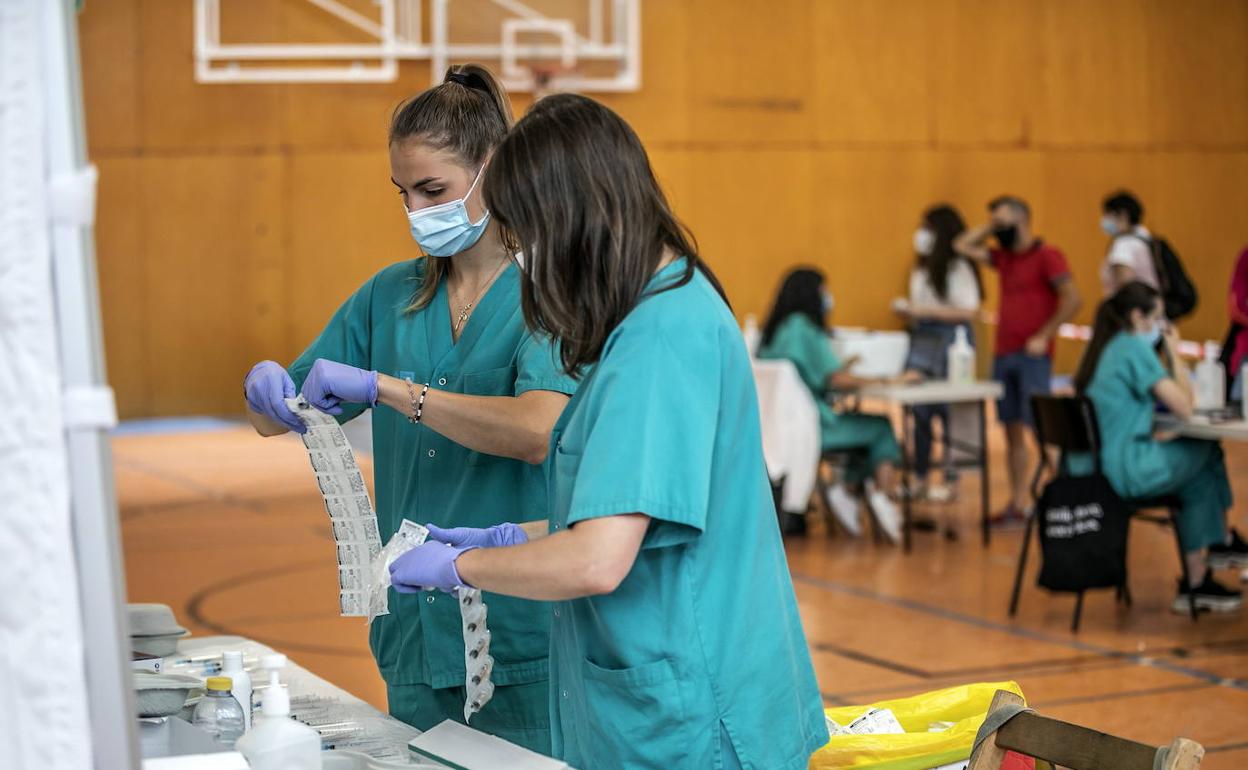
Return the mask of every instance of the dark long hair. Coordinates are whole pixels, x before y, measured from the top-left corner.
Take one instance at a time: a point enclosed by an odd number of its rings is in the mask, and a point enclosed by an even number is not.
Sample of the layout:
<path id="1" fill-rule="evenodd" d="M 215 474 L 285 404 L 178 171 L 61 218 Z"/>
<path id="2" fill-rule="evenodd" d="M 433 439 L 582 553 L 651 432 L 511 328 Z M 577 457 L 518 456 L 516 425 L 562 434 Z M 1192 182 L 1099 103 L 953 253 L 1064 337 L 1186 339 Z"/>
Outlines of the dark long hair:
<path id="1" fill-rule="evenodd" d="M 537 101 L 497 148 L 486 170 L 484 193 L 487 207 L 503 229 L 504 242 L 526 260 L 521 275 L 521 303 L 527 326 L 560 342 L 563 369 L 574 377 L 599 360 L 608 336 L 638 304 L 666 249 L 687 259 L 683 275 L 660 288 L 665 291 L 687 284 L 700 269 L 723 298 L 722 287 L 698 254 L 693 237 L 675 217 L 653 173 L 640 140 L 626 122 L 608 108 L 582 95 L 556 94 Z"/>
<path id="2" fill-rule="evenodd" d="M 399 105 L 393 113 L 389 133 L 389 143 L 413 140 L 438 150 L 449 150 L 461 165 L 475 174 L 489 153 L 504 137 L 515 120 L 504 89 L 488 69 L 475 63 L 449 66 L 442 83 L 426 90 Z M 450 269 L 450 260 L 426 257 L 420 283 L 407 309 L 408 313 L 419 310 L 431 302 L 443 277 Z"/>
<path id="3" fill-rule="evenodd" d="M 936 294 L 943 301 L 948 299 L 948 275 L 956 261 L 965 259 L 953 249 L 953 240 L 966 229 L 965 222 L 957 210 L 948 204 L 937 204 L 926 210 L 923 215 L 923 225 L 933 233 L 934 241 L 931 253 L 927 255 L 918 255 L 920 265 L 926 269 L 930 283 Z M 983 293 L 982 282 L 978 268 L 973 261 L 966 260 L 971 266 L 981 297 Z"/>
<path id="4" fill-rule="evenodd" d="M 824 274 L 816 269 L 810 268 L 798 268 L 789 272 L 782 282 L 771 311 L 763 328 L 761 339 L 763 345 L 770 344 L 776 332 L 786 319 L 793 314 L 800 314 L 810 319 L 816 326 L 827 331 L 821 290 L 825 282 Z"/>
<path id="5" fill-rule="evenodd" d="M 1130 314 L 1132 310 L 1138 310 L 1146 314 L 1153 312 L 1160 297 L 1157 290 L 1139 281 L 1133 281 L 1124 285 L 1114 294 L 1102 302 L 1096 312 L 1092 337 L 1085 350 L 1074 378 L 1075 390 L 1082 395 L 1091 382 L 1104 349 L 1117 333 L 1132 329 Z"/>

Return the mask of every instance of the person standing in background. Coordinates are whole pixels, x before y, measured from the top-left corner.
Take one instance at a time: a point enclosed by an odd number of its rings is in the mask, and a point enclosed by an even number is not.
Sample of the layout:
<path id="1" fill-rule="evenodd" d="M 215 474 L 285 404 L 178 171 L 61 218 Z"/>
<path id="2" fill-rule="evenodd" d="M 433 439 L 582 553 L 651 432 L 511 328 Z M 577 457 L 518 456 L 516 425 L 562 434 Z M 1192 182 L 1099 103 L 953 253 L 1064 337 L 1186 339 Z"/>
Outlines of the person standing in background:
<path id="1" fill-rule="evenodd" d="M 1079 312 L 1082 302 L 1063 253 L 1032 234 L 1029 205 L 1019 197 L 1004 195 L 989 202 L 990 222 L 954 238 L 954 249 L 962 255 L 993 267 L 999 275 L 1000 295 L 993 370 L 993 377 L 1004 385 L 1004 395 L 997 405 L 998 418 L 1005 426 L 1011 501 L 1005 509 L 993 517 L 995 524 L 1024 520 L 1030 509 L 1028 430 L 1032 427 L 1031 396 L 1049 393 L 1055 337 L 1060 326 Z M 990 237 L 998 243 L 995 249 L 987 245 Z"/>
<path id="2" fill-rule="evenodd" d="M 1111 238 L 1109 249 L 1101 269 L 1101 277 L 1104 297 L 1112 296 L 1119 288 L 1133 281 L 1139 281 L 1155 289 L 1160 289 L 1160 284 L 1152 252 L 1152 235 L 1142 223 L 1143 205 L 1130 193 L 1124 190 L 1112 194 L 1103 201 L 1100 225 L 1103 232 Z"/>
<path id="3" fill-rule="evenodd" d="M 1226 373 L 1232 385 L 1229 391 L 1232 400 L 1242 400 L 1245 396 L 1245 388 L 1248 383 L 1244 383 L 1241 371 L 1244 363 L 1248 358 L 1248 247 L 1239 254 L 1232 276 L 1228 298 L 1228 317 L 1231 325 L 1224 346 L 1230 354 L 1224 354 Z"/>
<path id="4" fill-rule="evenodd" d="M 938 380 L 947 377 L 947 349 L 954 343 L 957 329 L 964 328 L 968 343 L 974 344 L 972 325 L 982 301 L 981 280 L 975 264 L 958 254 L 953 247 L 953 240 L 966 230 L 963 218 L 953 207 L 940 203 L 924 212 L 920 226 L 914 233 L 913 244 L 917 262 L 910 275 L 907 302 L 898 304 L 897 311 L 909 324 L 911 335 L 911 349 L 906 368 Z M 918 486 L 914 494 L 936 502 L 947 502 L 956 496 L 957 471 L 950 462 L 950 410 L 948 404 L 923 404 L 915 407 L 915 453 L 914 464 Z M 943 486 L 926 483 L 930 467 L 934 422 L 938 418 L 942 421 L 946 463 Z"/>

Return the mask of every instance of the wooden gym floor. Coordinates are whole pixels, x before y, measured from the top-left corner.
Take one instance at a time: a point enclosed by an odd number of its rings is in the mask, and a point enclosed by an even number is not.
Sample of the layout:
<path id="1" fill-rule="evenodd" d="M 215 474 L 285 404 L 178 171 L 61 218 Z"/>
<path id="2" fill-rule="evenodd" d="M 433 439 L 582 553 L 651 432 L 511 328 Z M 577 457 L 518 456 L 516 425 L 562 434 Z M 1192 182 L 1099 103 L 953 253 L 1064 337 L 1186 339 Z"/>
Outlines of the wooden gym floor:
<path id="1" fill-rule="evenodd" d="M 788 541 L 790 565 L 821 689 L 828 705 L 865 703 L 968 682 L 1018 680 L 1030 703 L 1050 715 L 1148 743 L 1165 744 L 1178 734 L 1201 742 L 1208 751 L 1205 768 L 1248 767 L 1248 611 L 1192 620 L 1170 613 L 1178 566 L 1171 533 L 1147 524 L 1134 524 L 1129 545 L 1133 608 L 1116 607 L 1112 591 L 1089 593 L 1079 634 L 1068 631 L 1073 597 L 1042 594 L 1028 580 L 1017 619 L 1007 618 L 1006 609 L 1021 532 L 997 532 L 986 550 L 977 538 L 978 476 L 967 474 L 960 503 L 930 508 L 962 529 L 957 542 L 920 532 L 912 555 L 868 541 L 828 536 L 816 521 L 809 536 Z M 246 426 L 223 424 L 207 430 L 120 434 L 113 443 L 130 601 L 168 602 L 193 634 L 237 633 L 272 644 L 314 671 L 384 709 L 385 693 L 369 653 L 364 621 L 337 616 L 335 563 L 328 526 L 301 442 L 291 436 L 262 440 Z M 1231 518 L 1247 531 L 1248 447 L 1227 446 L 1237 503 Z M 993 430 L 994 506 L 1006 497 L 999 433 Z M 1237 584 L 1234 572 L 1220 577 Z"/>

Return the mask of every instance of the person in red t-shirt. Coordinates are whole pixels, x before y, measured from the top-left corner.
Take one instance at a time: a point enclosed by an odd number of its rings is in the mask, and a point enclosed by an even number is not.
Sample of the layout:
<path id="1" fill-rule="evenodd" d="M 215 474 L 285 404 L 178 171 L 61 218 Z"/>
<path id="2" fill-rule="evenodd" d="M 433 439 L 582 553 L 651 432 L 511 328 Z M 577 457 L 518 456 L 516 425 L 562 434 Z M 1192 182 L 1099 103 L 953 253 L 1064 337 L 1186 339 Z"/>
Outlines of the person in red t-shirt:
<path id="1" fill-rule="evenodd" d="M 1034 394 L 1049 392 L 1055 336 L 1061 324 L 1071 319 L 1082 305 L 1063 252 L 1034 236 L 1030 228 L 1030 209 L 1022 199 L 1012 196 L 1000 196 L 989 203 L 990 222 L 978 228 L 967 230 L 955 240 L 954 247 L 959 253 L 995 268 L 999 276 L 1000 294 L 993 374 L 1004 386 L 1004 396 L 998 403 L 998 418 L 1005 426 L 1012 497 L 1009 506 L 993 519 L 998 522 L 1023 521 L 1031 505 L 1029 485 L 1029 453 L 1026 437 L 1032 423 L 1030 400 Z M 997 248 L 988 247 L 989 238 L 995 239 Z"/>

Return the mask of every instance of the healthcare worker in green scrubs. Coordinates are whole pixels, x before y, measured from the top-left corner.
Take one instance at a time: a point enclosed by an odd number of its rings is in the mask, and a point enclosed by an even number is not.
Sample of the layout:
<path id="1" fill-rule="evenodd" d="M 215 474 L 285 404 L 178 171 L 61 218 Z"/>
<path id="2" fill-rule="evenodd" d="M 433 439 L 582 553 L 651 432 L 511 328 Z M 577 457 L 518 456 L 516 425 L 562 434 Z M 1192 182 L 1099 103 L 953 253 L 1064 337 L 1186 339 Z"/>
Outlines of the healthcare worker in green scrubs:
<path id="1" fill-rule="evenodd" d="M 537 102 L 494 153 L 485 181 L 488 207 L 526 256 L 521 302 L 529 325 L 559 341 L 563 365 L 581 381 L 552 436 L 548 527 L 519 544 L 491 548 L 478 530 L 450 531 L 402 556 L 391 566 L 392 582 L 401 591 L 464 586 L 551 602 L 551 729 L 554 754 L 576 768 L 755 768 L 805 770 L 810 755 L 828 741 L 822 706 L 780 538 L 762 453 L 757 399 L 747 350 L 721 289 L 666 203 L 637 135 L 615 113 L 586 97 L 560 93 Z"/>
<path id="2" fill-rule="evenodd" d="M 861 387 L 884 381 L 859 377 L 849 372 L 851 362 L 842 362 L 830 345 L 826 318 L 832 309 L 832 299 L 822 272 L 801 267 L 790 272 L 782 283 L 772 310 L 763 329 L 758 357 L 762 359 L 783 359 L 791 361 L 815 399 L 820 414 L 822 450 L 827 451 L 851 451 L 844 484 L 833 485 L 829 490 L 828 503 L 837 519 L 852 536 L 860 533 L 858 502 L 845 488 L 863 488 L 870 511 L 884 533 L 895 543 L 901 539 L 902 518 L 897 506 L 888 495 L 896 491 L 896 466 L 902 457 L 889 417 L 858 412 L 837 412 L 825 398 L 829 392 L 851 392 Z M 913 381 L 918 378 L 908 373 L 898 381 Z"/>
<path id="3" fill-rule="evenodd" d="M 1223 453 L 1216 442 L 1154 434 L 1155 403 L 1160 402 L 1176 417 L 1191 418 L 1194 404 L 1187 367 L 1177 350 L 1178 334 L 1165 320 L 1163 303 L 1156 289 L 1137 281 L 1126 284 L 1098 307 L 1093 334 L 1075 377 L 1076 390 L 1092 400 L 1101 432 L 1103 473 L 1122 497 L 1143 499 L 1174 495 L 1182 502 L 1177 525 L 1192 584 L 1180 585 L 1172 609 L 1183 614 L 1189 611 L 1189 594 L 1194 593 L 1197 607 L 1215 611 L 1233 611 L 1241 605 L 1241 592 L 1226 588 L 1213 579 L 1211 568 L 1248 565 L 1248 547 L 1233 529 L 1228 530 L 1226 515 L 1232 500 Z M 1159 341 L 1175 371 L 1168 372 L 1159 359 L 1156 349 Z"/>
<path id="4" fill-rule="evenodd" d="M 522 319 L 518 270 L 481 198 L 482 168 L 512 121 L 504 92 L 486 69 L 467 64 L 450 68 L 444 83 L 411 99 L 395 112 L 390 133 L 391 174 L 407 212 L 412 235 L 428 256 L 387 266 L 348 298 L 318 337 L 286 371 L 272 360 L 257 364 L 244 385 L 253 423 L 265 436 L 304 428 L 282 402 L 299 387 L 312 404 L 347 421 L 371 405 L 377 518 L 383 543 L 396 531 L 403 518 L 444 527 L 487 527 L 519 513 L 538 519 L 546 514 L 544 467 L 550 431 L 576 385 L 560 368 L 548 337 L 528 333 Z M 462 722 L 465 674 L 460 614 L 454 597 L 429 594 L 392 597 L 390 613 L 373 622 L 369 640 L 386 684 L 391 714 L 425 730 L 448 718 Z M 510 597 L 489 598 L 496 691 L 488 710 L 474 717 L 472 726 L 544 753 L 550 752 L 547 702 L 549 606 Z"/>

